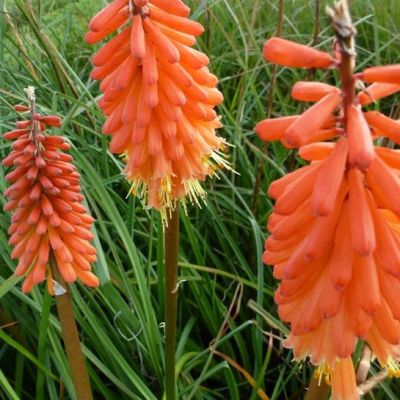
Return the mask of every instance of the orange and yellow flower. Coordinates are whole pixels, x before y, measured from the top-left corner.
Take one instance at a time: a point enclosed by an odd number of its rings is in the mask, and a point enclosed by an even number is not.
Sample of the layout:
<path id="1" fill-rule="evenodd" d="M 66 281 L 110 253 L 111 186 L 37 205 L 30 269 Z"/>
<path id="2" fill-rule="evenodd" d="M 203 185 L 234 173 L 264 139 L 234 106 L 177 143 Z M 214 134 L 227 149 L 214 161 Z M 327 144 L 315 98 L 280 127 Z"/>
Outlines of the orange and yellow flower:
<path id="1" fill-rule="evenodd" d="M 269 188 L 269 195 L 277 202 L 267 224 L 271 234 L 266 241 L 263 261 L 274 267 L 274 276 L 282 282 L 274 294 L 281 319 L 290 324 L 291 332 L 285 343 L 299 359 L 309 356 L 312 362 L 329 375 L 334 399 L 339 400 L 359 399 L 352 359 L 357 340 L 362 339 L 369 345 L 381 364 L 391 370 L 393 375 L 399 375 L 395 361 L 400 357 L 400 310 L 397 294 L 400 288 L 400 151 L 379 146 L 376 142 L 384 136 L 400 145 L 400 123 L 376 111 L 363 111 L 361 107 L 400 90 L 398 66 L 367 68 L 353 77 L 373 83 L 368 88 L 354 95 L 354 101 L 344 101 L 349 92 L 320 82 L 297 82 L 292 91 L 293 99 L 315 103 L 301 115 L 265 120 L 257 124 L 256 131 L 262 140 L 279 140 L 288 148 L 299 148 L 299 155 L 310 163 L 272 183 Z M 310 68 L 340 67 L 340 59 L 334 59 L 328 54 L 274 37 L 266 43 L 264 51 L 267 60 L 283 65 Z"/>
<path id="2" fill-rule="evenodd" d="M 162 210 L 174 207 L 177 200 L 188 198 L 193 202 L 206 195 L 200 183 L 219 168 L 227 165 L 220 151 L 226 144 L 214 131 L 222 125 L 214 109 L 224 99 L 216 87 L 218 79 L 208 71 L 209 60 L 206 55 L 192 48 L 196 42 L 196 37 L 202 34 L 204 30 L 200 23 L 188 19 L 189 9 L 181 0 L 114 0 L 90 20 L 86 41 L 92 44 L 100 41 L 117 30 L 116 35 L 97 52 L 93 59 L 94 69 L 90 77 L 101 81 L 100 88 L 103 94 L 99 104 L 107 118 L 103 128 L 103 133 L 111 135 L 110 151 L 124 155 L 126 160 L 125 176 L 132 184 L 132 192 L 145 200 L 149 206 Z"/>
<path id="3" fill-rule="evenodd" d="M 2 162 L 3 166 L 11 168 L 5 178 L 10 185 L 4 193 L 8 200 L 3 209 L 12 213 L 11 224 L 8 231 L 10 235 L 9 244 L 13 247 L 12 258 L 19 261 L 14 274 L 26 277 L 22 287 L 23 292 L 30 292 L 35 285 L 47 280 L 50 293 L 54 292 L 52 275 L 48 260 L 53 257 L 61 275 L 68 284 L 78 279 L 87 286 L 93 287 L 98 286 L 99 280 L 91 271 L 91 263 L 96 261 L 96 249 L 88 242 L 94 237 L 90 231 L 93 221 L 85 206 L 81 204 L 84 198 L 81 192 L 79 175 L 72 163 L 72 156 L 65 153 L 70 147 L 63 137 L 46 134 L 46 127 L 61 127 L 61 119 L 57 116 L 43 116 L 37 113 L 31 112 L 31 118 L 16 122 L 16 129 L 4 134 L 2 138 L 12 141 L 12 151 Z M 26 106 L 20 105 L 15 107 L 18 112 L 32 111 Z"/>

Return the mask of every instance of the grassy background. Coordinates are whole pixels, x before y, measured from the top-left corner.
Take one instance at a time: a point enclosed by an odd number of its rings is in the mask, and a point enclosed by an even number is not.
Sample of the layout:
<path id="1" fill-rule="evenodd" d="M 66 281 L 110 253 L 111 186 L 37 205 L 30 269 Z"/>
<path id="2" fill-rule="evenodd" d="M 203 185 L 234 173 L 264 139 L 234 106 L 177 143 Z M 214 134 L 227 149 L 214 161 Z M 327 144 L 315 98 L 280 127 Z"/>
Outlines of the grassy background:
<path id="1" fill-rule="evenodd" d="M 226 98 L 220 109 L 224 124 L 221 134 L 234 146 L 230 150 L 232 164 L 241 175 L 220 173 L 220 179 L 206 184 L 209 194 L 206 208 L 189 207 L 188 215 L 181 213 L 182 231 L 180 259 L 178 371 L 181 399 L 257 399 L 257 393 L 227 357 L 249 372 L 271 399 L 300 399 L 308 384 L 310 370 L 307 364 L 293 363 L 291 353 L 280 344 L 287 330 L 277 319 L 272 295 L 276 284 L 269 269 L 260 262 L 267 218 L 272 204 L 265 194 L 268 183 L 295 167 L 299 160 L 275 143 L 264 149 L 251 130 L 265 116 L 270 78 L 274 70 L 261 59 L 262 42 L 276 31 L 279 1 L 191 0 L 192 16 L 207 27 L 198 45 L 212 60 L 211 70 L 221 78 L 220 87 Z M 163 251 L 159 215 L 151 210 L 145 210 L 135 198 L 124 199 L 129 188 L 120 175 L 123 166 L 119 158 L 107 151 L 108 138 L 101 135 L 102 115 L 95 106 L 99 86 L 88 78 L 91 68 L 90 57 L 94 50 L 82 42 L 87 22 L 105 1 L 93 0 L 0 0 L 0 9 L 4 10 L 0 23 L 0 130 L 8 131 L 16 117 L 11 106 L 23 98 L 23 88 L 29 85 L 37 86 L 39 108 L 45 113 L 59 113 L 64 119 L 62 133 L 70 139 L 89 208 L 97 220 L 95 245 L 100 256 L 95 268 L 102 281 L 101 287 L 94 291 L 75 284 L 73 291 L 75 307 L 96 399 L 161 399 L 163 389 Z M 8 215 L 0 214 L 0 221 L 0 374 L 0 399 L 44 399 L 73 398 L 53 300 L 39 287 L 29 297 L 21 294 L 18 281 L 11 276 L 14 266 L 7 243 Z M 352 10 L 359 32 L 358 49 L 360 66 L 400 61 L 400 2 L 396 0 L 352 0 Z M 320 47 L 329 49 L 332 33 L 323 9 L 330 1 L 285 0 L 284 37 L 311 44 L 315 27 L 315 6 L 320 4 L 322 28 L 318 40 Z M 307 72 L 278 69 L 271 111 L 273 115 L 296 114 L 302 106 L 290 100 L 290 87 L 294 80 L 307 78 Z M 386 380 L 369 398 L 380 399 L 398 399 L 400 385 Z M 259 164 L 262 170 L 261 188 L 255 206 L 251 207 Z M 9 144 L 0 139 L 0 158 L 9 152 Z M 398 111 L 387 102 L 380 105 L 388 113 Z M 0 169 L 0 192 L 5 189 L 4 170 Z M 209 352 L 212 345 L 223 355 Z M 0 205 L 5 203 L 0 193 Z"/>

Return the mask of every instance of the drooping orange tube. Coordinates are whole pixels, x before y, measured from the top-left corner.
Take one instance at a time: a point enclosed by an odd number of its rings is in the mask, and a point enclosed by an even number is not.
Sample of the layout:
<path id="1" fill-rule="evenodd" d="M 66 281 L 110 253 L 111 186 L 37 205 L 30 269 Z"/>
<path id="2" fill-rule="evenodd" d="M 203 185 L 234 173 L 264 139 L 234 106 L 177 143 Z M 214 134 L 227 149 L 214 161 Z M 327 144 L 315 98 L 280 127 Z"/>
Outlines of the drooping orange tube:
<path id="1" fill-rule="evenodd" d="M 328 68 L 332 66 L 334 62 L 334 60 L 330 54 L 290 41 L 280 38 L 275 37 L 270 39 L 265 43 L 263 51 L 264 58 L 270 62 L 281 65 L 291 67 L 318 68 Z"/>

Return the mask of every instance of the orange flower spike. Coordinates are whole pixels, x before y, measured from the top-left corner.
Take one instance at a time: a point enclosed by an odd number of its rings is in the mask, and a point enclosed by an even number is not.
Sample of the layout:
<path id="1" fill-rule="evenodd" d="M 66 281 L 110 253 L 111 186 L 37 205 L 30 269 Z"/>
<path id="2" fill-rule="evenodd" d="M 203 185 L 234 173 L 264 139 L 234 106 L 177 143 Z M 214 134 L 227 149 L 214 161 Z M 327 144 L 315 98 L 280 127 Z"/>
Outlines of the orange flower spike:
<path id="1" fill-rule="evenodd" d="M 265 43 L 263 51 L 264 58 L 268 61 L 277 64 L 289 67 L 318 68 L 328 68 L 334 65 L 334 58 L 328 53 L 317 50 L 310 47 L 280 38 L 275 37 L 270 39 Z"/>
<path id="2" fill-rule="evenodd" d="M 203 198 L 205 193 L 200 184 L 208 176 L 213 176 L 218 168 L 230 168 L 220 151 L 226 146 L 224 140 L 216 135 L 216 129 L 222 126 L 214 109 L 224 99 L 216 87 L 218 79 L 208 71 L 209 60 L 206 55 L 192 48 L 197 38 L 204 30 L 200 24 L 187 18 L 190 9 L 180 0 L 128 0 L 121 6 L 114 0 L 114 9 L 109 5 L 92 20 L 87 40 L 92 44 L 116 30 L 121 17 L 125 28 L 100 49 L 93 58 L 94 68 L 91 77 L 102 81 L 99 87 L 104 94 L 99 104 L 107 118 L 103 128 L 103 133 L 112 135 L 110 150 L 123 155 L 126 161 L 125 176 L 132 184 L 131 193 L 138 195 L 150 206 L 161 210 L 164 217 L 166 208 L 174 208 L 177 201 L 196 201 L 196 197 Z M 98 23 L 106 14 L 110 18 L 99 31 L 95 31 Z"/>
<path id="3" fill-rule="evenodd" d="M 361 169 L 364 170 L 368 168 L 375 156 L 371 132 L 360 107 L 354 106 L 350 106 L 348 112 L 348 130 L 347 134 L 349 141 L 349 161 L 352 165 L 357 166 Z"/>
<path id="4" fill-rule="evenodd" d="M 297 147 L 307 144 L 312 141 L 312 137 L 315 131 L 322 128 L 325 123 L 329 120 L 332 114 L 339 105 L 341 101 L 341 95 L 336 91 L 326 96 L 303 113 L 286 131 L 284 137 L 287 142 L 291 145 Z"/>
<path id="5" fill-rule="evenodd" d="M 13 149 L 8 157 L 2 161 L 3 166 L 15 168 L 6 175 L 6 179 L 11 185 L 4 193 L 8 201 L 5 205 L 4 210 L 12 213 L 10 231 L 11 235 L 9 243 L 13 246 L 12 259 L 19 259 L 15 274 L 26 277 L 22 287 L 23 292 L 30 292 L 34 286 L 45 280 L 47 275 L 48 280 L 52 280 L 48 265 L 50 255 L 52 252 L 59 263 L 60 273 L 67 282 L 71 283 L 84 274 L 83 283 L 89 286 L 98 286 L 99 281 L 90 270 L 90 263 L 97 251 L 89 242 L 92 237 L 88 230 L 93 222 L 85 207 L 80 204 L 84 197 L 79 192 L 79 176 L 71 163 L 72 157 L 64 153 L 71 146 L 60 136 L 46 136 L 45 126 L 61 126 L 61 119 L 56 116 L 43 117 L 36 115 L 29 121 L 31 128 L 16 138 L 14 134 L 4 133 L 6 140 L 14 140 Z M 80 253 L 79 257 L 88 264 L 86 272 L 80 271 L 81 265 L 76 254 L 77 247 Z M 24 157 L 24 163 L 16 162 L 20 157 Z"/>
<path id="6" fill-rule="evenodd" d="M 394 65 L 382 66 L 367 68 L 361 73 L 356 75 L 356 77 L 368 83 L 377 82 L 396 84 L 400 85 L 400 64 L 396 64 Z"/>
<path id="7" fill-rule="evenodd" d="M 299 81 L 293 86 L 291 94 L 292 98 L 299 101 L 308 102 L 315 102 L 319 101 L 324 97 L 330 93 L 335 92 L 339 93 L 339 89 L 333 86 L 324 83 L 318 82 L 307 82 Z"/>
<path id="8" fill-rule="evenodd" d="M 348 141 L 345 139 L 338 142 L 332 152 L 328 157 L 319 170 L 315 184 L 312 197 L 312 208 L 315 216 L 325 216 L 329 214 L 333 211 L 335 205 L 338 192 L 343 180 L 346 164 L 348 152 Z"/>

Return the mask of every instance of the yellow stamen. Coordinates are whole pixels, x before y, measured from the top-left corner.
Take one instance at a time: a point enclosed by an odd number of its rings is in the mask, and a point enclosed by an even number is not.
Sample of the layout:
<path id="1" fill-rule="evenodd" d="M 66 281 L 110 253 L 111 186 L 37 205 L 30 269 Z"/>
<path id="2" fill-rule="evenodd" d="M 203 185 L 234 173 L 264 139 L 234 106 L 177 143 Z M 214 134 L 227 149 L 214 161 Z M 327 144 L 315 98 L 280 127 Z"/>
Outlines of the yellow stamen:
<path id="1" fill-rule="evenodd" d="M 321 363 L 318 367 L 314 372 L 314 378 L 318 380 L 318 385 L 321 385 L 322 379 L 324 379 L 326 384 L 330 386 L 331 384 L 331 368 L 325 363 Z"/>
<path id="2" fill-rule="evenodd" d="M 206 204 L 205 200 L 207 193 L 202 186 L 199 178 L 190 178 L 182 180 L 182 184 L 184 188 L 184 193 L 178 198 L 174 198 L 173 181 L 174 175 L 166 175 L 160 179 L 160 188 L 158 194 L 158 198 L 160 205 L 160 212 L 164 224 L 166 224 L 168 215 L 176 206 L 179 201 L 186 212 L 187 199 L 191 203 L 201 207 L 202 203 Z M 218 169 L 225 169 L 234 172 L 225 158 L 225 155 L 220 151 L 217 150 L 204 157 L 203 162 L 207 168 L 209 176 L 217 176 Z M 126 178 L 131 181 L 131 187 L 127 195 L 127 197 L 131 194 L 138 197 L 146 204 L 148 200 L 148 183 L 140 177 L 131 177 L 127 174 Z"/>
<path id="3" fill-rule="evenodd" d="M 399 363 L 396 361 L 391 357 L 389 357 L 386 365 L 384 366 L 387 368 L 388 372 L 388 377 L 391 378 L 400 378 L 400 370 Z"/>

